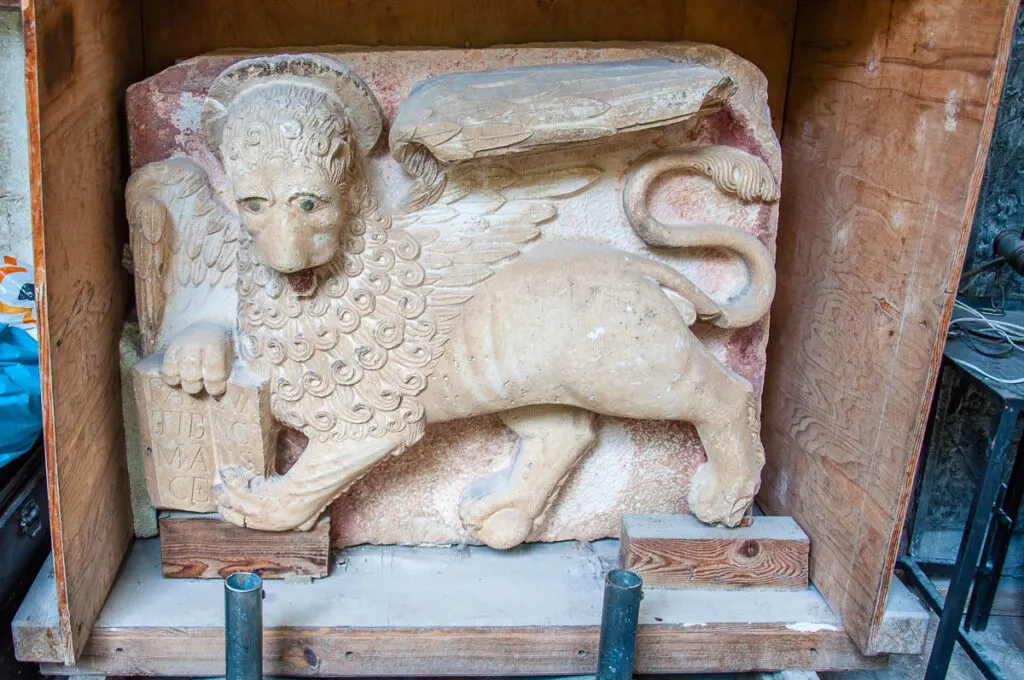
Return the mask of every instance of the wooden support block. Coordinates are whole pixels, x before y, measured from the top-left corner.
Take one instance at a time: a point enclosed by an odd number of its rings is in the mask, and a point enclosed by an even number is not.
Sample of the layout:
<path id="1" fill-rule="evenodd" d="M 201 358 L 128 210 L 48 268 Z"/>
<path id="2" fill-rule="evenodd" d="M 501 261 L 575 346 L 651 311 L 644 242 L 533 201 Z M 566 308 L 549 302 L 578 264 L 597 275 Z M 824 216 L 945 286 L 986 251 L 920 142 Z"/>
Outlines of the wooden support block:
<path id="1" fill-rule="evenodd" d="M 283 578 L 300 576 L 325 577 L 329 574 L 330 543 L 330 515 L 325 513 L 309 531 L 265 532 L 236 526 L 223 520 L 218 515 L 197 515 L 189 513 L 166 513 L 159 518 L 162 576 L 174 578 L 223 578 L 237 571 L 251 571 L 265 578 Z"/>
<path id="2" fill-rule="evenodd" d="M 620 557 L 622 568 L 633 571 L 642 577 L 645 586 L 675 588 L 755 588 L 794 590 L 807 589 L 808 583 L 809 539 L 791 517 L 753 517 L 750 526 L 734 528 L 712 527 L 703 524 L 691 515 L 624 515 L 620 539 Z"/>

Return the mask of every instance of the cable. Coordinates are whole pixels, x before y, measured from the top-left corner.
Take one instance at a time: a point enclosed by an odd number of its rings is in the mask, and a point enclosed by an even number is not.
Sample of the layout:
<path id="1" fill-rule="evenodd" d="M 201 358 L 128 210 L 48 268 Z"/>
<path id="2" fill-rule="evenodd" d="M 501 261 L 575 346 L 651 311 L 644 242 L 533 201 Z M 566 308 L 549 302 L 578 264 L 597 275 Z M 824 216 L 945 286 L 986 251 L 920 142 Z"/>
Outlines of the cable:
<path id="1" fill-rule="evenodd" d="M 949 336 L 962 337 L 976 352 L 998 358 L 1009 356 L 1016 350 L 1024 352 L 1024 326 L 990 318 L 979 312 L 957 298 L 954 303 L 955 307 L 971 315 L 951 320 Z M 1011 385 L 1024 384 L 1024 377 L 1011 379 L 994 376 L 972 363 L 958 360 L 961 365 L 994 382 Z M 1001 341 L 1009 344 L 1006 349 L 997 353 L 992 353 L 981 348 L 977 343 L 978 338 L 989 341 Z M 969 328 L 967 324 L 981 324 L 983 329 Z"/>

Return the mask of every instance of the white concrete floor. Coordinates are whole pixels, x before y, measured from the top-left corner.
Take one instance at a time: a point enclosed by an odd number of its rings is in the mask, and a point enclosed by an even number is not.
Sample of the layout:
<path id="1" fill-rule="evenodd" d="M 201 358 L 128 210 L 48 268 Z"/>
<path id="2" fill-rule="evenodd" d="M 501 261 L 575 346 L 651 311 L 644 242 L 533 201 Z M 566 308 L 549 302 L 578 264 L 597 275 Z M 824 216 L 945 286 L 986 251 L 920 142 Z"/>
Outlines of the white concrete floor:
<path id="1" fill-rule="evenodd" d="M 1000 667 L 1005 677 L 1011 679 L 1024 679 L 1024 611 L 1018 611 L 1016 616 L 1008 615 L 992 615 L 986 631 L 971 634 L 982 648 Z M 899 655 L 891 656 L 889 668 L 883 671 L 864 671 L 840 673 L 821 673 L 822 680 L 921 680 L 924 676 L 939 617 L 933 615 L 925 654 L 919 656 Z M 946 680 L 984 680 L 984 678 L 961 648 L 956 645 Z"/>

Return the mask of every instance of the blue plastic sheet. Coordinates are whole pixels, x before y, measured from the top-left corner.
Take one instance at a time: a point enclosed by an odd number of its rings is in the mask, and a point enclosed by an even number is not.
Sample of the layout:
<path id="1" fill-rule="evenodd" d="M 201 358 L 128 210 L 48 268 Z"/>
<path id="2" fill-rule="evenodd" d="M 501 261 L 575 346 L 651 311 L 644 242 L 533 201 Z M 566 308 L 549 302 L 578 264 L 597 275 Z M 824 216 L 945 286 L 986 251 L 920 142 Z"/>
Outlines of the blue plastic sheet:
<path id="1" fill-rule="evenodd" d="M 37 341 L 22 329 L 0 323 L 0 468 L 32 448 L 42 432 L 40 382 Z"/>

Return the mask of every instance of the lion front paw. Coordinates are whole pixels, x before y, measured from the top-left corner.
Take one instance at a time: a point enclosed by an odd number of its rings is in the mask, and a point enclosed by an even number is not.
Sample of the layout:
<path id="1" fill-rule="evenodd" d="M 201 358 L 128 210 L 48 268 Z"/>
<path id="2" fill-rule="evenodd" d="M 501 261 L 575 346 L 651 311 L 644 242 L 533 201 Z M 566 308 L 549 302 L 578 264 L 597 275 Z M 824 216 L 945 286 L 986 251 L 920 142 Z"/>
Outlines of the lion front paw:
<path id="1" fill-rule="evenodd" d="M 219 512 L 224 519 L 239 526 L 266 531 L 309 530 L 315 523 L 323 509 L 318 499 L 294 494 L 287 489 L 281 477 L 265 478 L 261 476 L 250 477 L 239 468 L 225 467 L 220 470 L 222 482 L 216 485 L 213 490 Z"/>
<path id="2" fill-rule="evenodd" d="M 187 393 L 196 395 L 205 390 L 211 397 L 225 394 L 233 360 L 231 332 L 226 328 L 213 324 L 198 324 L 189 327 L 171 340 L 165 352 L 160 374 L 168 385 L 179 386 Z"/>
<path id="3" fill-rule="evenodd" d="M 752 503 L 759 485 L 746 480 L 724 479 L 716 470 L 711 463 L 705 463 L 698 470 L 692 482 L 688 498 L 688 502 L 691 512 L 705 524 L 718 524 L 730 527 L 737 526 Z"/>

